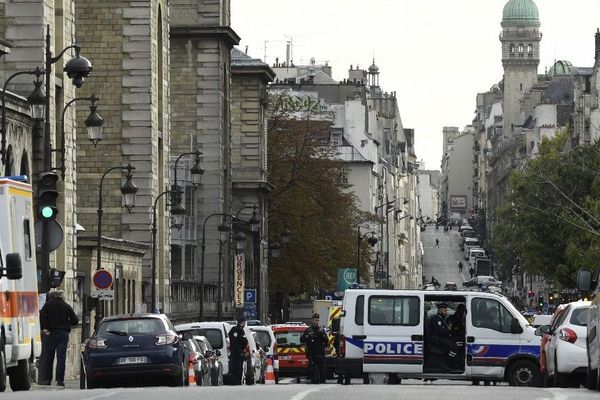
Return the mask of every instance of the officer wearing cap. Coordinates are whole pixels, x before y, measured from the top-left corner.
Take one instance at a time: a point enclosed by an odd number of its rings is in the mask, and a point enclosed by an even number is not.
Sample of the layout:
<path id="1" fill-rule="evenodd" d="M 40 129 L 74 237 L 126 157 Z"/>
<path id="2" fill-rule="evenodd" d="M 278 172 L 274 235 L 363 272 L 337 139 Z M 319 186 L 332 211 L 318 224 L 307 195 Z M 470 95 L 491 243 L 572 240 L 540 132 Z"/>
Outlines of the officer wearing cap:
<path id="1" fill-rule="evenodd" d="M 229 369 L 232 379 L 232 385 L 241 385 L 243 370 L 243 362 L 245 358 L 245 354 L 248 343 L 244 329 L 247 320 L 242 316 L 237 319 L 237 325 L 232 328 L 229 333 L 230 349 Z"/>
<path id="2" fill-rule="evenodd" d="M 300 339 L 301 343 L 305 344 L 306 353 L 309 363 L 309 376 L 312 384 L 322 383 L 326 383 L 325 366 L 325 355 L 328 344 L 328 339 L 326 333 L 319 325 L 320 314 L 315 313 L 312 317 L 311 326 L 306 329 Z"/>
<path id="3" fill-rule="evenodd" d="M 436 347 L 446 353 L 448 358 L 448 366 L 451 367 L 456 364 L 456 358 L 458 351 L 456 343 L 452 337 L 450 328 L 446 321 L 448 313 L 448 304 L 444 303 L 438 303 L 437 305 L 438 313 L 430 318 L 430 327 L 429 331 L 432 338 L 432 343 L 435 343 Z"/>

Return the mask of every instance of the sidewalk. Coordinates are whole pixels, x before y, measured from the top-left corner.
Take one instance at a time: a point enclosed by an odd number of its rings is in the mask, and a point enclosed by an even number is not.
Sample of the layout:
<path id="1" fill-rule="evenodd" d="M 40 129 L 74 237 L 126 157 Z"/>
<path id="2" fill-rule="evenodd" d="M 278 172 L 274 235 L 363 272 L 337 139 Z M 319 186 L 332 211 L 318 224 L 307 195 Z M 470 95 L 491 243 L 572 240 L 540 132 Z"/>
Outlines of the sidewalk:
<path id="1" fill-rule="evenodd" d="M 52 386 L 44 385 L 39 385 L 35 383 L 32 383 L 31 388 L 32 391 L 53 391 L 69 389 L 75 389 L 79 390 L 80 386 L 79 379 L 75 380 L 68 380 L 64 382 L 66 386 L 62 387 L 56 385 L 56 382 L 52 382 Z"/>

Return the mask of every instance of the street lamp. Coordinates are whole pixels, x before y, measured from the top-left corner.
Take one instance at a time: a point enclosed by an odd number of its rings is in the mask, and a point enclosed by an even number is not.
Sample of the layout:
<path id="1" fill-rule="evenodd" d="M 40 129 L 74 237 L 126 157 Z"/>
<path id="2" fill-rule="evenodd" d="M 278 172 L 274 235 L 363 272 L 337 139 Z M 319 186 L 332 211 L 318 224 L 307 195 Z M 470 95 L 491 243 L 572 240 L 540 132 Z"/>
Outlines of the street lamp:
<path id="1" fill-rule="evenodd" d="M 45 94 L 41 88 L 42 83 L 39 79 L 44 72 L 38 68 L 34 70 L 17 72 L 8 77 L 3 86 L 2 99 L 2 115 L 1 126 L 2 132 L 0 153 L 2 165 L 6 164 L 7 160 L 7 146 L 6 144 L 7 140 L 6 119 L 6 104 L 5 106 L 7 86 L 12 79 L 18 76 L 27 74 L 30 75 L 35 75 L 37 79 L 34 82 L 35 87 L 34 89 L 27 99 L 31 107 L 32 117 L 35 119 L 43 119 L 44 115 L 44 109 L 43 105 L 45 100 Z"/>
<path id="2" fill-rule="evenodd" d="M 239 253 L 243 253 L 245 249 L 246 245 L 246 236 L 243 232 L 239 231 L 238 231 L 234 239 L 235 241 L 236 251 Z"/>
<path id="3" fill-rule="evenodd" d="M 220 320 L 221 319 L 222 305 L 222 274 L 222 269 L 223 245 L 231 228 L 231 227 L 223 221 L 217 228 L 219 235 L 219 249 L 218 278 L 218 290 L 217 297 L 218 295 L 217 304 L 217 319 Z"/>
<path id="4" fill-rule="evenodd" d="M 156 275 L 157 271 L 156 262 L 156 250 L 157 222 L 157 204 L 160 199 L 164 196 L 168 194 L 173 195 L 174 192 L 170 190 L 166 190 L 159 194 L 158 194 L 154 201 L 152 208 L 153 217 L 152 218 L 152 225 L 151 229 L 152 237 L 152 249 L 151 272 L 151 312 L 157 312 L 156 303 Z M 185 208 L 182 207 L 176 208 L 171 207 L 171 214 L 176 216 L 185 214 Z"/>
<path id="5" fill-rule="evenodd" d="M 277 242 L 276 241 L 272 243 L 271 244 L 269 247 L 271 257 L 275 258 L 279 258 L 281 253 L 281 245 Z"/>
<path id="6" fill-rule="evenodd" d="M 286 227 L 281 235 L 280 239 L 283 244 L 289 244 L 291 240 L 291 231 Z"/>
<path id="7" fill-rule="evenodd" d="M 130 213 L 135 204 L 135 195 L 138 190 L 137 186 L 132 182 L 134 167 L 129 164 L 126 166 L 120 166 L 112 167 L 106 170 L 101 177 L 99 185 L 98 203 L 97 216 L 98 214 L 97 228 L 96 251 L 96 271 L 102 269 L 102 231 L 103 207 L 103 182 L 105 177 L 111 172 L 117 170 L 126 171 L 127 173 L 125 182 L 121 188 L 121 193 L 123 194 L 125 202 L 125 206 Z M 99 300 L 96 306 L 95 327 L 97 327 L 99 322 L 102 320 L 104 311 L 100 301 Z"/>
<path id="8" fill-rule="evenodd" d="M 93 94 L 88 97 L 81 97 L 75 98 L 67 102 L 63 110 L 60 123 L 61 131 L 61 147 L 58 149 L 54 149 L 51 151 L 60 152 L 61 156 L 61 166 L 55 169 L 61 170 L 62 179 L 64 180 L 66 168 L 66 164 L 65 160 L 66 156 L 66 138 L 64 122 L 66 111 L 72 104 L 79 100 L 87 100 L 91 102 L 90 109 L 91 111 L 85 122 L 86 127 L 88 131 L 88 136 L 94 145 L 95 147 L 102 136 L 102 129 L 104 121 L 97 113 L 96 110 L 97 106 L 95 104 L 99 99 Z"/>

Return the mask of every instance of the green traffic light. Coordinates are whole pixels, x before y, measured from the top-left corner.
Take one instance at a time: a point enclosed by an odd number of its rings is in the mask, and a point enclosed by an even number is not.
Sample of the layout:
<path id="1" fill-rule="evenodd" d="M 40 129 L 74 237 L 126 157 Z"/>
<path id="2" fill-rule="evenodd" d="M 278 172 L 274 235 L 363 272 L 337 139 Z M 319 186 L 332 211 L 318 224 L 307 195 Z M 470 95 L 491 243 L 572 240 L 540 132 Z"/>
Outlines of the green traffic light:
<path id="1" fill-rule="evenodd" d="M 46 206 L 41 209 L 41 216 L 45 219 L 49 219 L 53 217 L 54 215 L 54 211 L 52 207 Z"/>

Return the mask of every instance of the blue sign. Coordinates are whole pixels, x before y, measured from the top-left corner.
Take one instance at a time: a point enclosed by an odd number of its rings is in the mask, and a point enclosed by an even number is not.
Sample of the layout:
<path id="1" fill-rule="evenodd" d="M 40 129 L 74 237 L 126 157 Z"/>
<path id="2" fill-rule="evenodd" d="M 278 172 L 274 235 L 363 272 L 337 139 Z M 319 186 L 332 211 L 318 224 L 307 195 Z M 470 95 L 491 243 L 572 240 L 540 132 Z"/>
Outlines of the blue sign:
<path id="1" fill-rule="evenodd" d="M 244 303 L 247 304 L 255 304 L 257 296 L 256 289 L 244 289 Z"/>
<path id="2" fill-rule="evenodd" d="M 254 303 L 249 303 L 245 302 L 243 308 L 242 313 L 245 319 L 252 320 L 257 318 L 256 309 L 256 304 Z"/>

